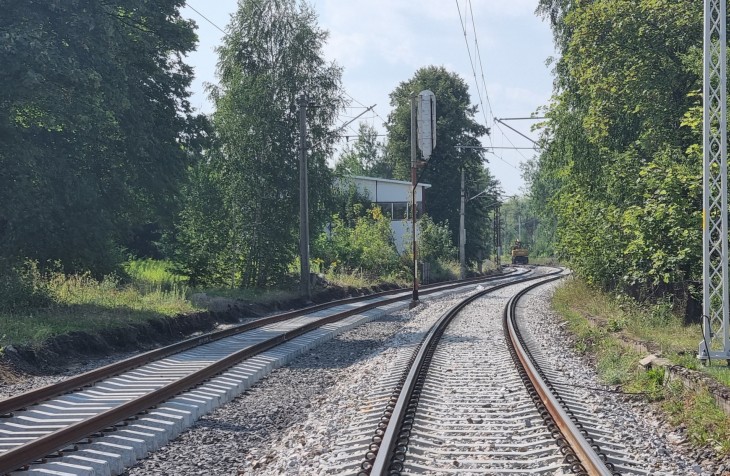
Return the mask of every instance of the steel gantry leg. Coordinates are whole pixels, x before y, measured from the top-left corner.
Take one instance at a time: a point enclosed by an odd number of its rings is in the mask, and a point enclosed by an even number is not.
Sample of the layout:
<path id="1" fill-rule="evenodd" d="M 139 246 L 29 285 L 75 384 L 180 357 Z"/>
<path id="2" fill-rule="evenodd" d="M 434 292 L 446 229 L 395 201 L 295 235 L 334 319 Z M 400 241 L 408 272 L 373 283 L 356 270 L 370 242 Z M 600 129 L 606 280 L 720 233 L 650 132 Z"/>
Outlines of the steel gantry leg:
<path id="1" fill-rule="evenodd" d="M 726 0 L 704 0 L 704 74 L 703 97 L 704 104 L 703 127 L 703 150 L 704 154 L 703 181 L 703 338 L 699 345 L 699 358 L 705 361 L 712 358 L 730 360 L 730 336 L 728 288 L 728 217 L 727 194 L 727 127 Z"/>

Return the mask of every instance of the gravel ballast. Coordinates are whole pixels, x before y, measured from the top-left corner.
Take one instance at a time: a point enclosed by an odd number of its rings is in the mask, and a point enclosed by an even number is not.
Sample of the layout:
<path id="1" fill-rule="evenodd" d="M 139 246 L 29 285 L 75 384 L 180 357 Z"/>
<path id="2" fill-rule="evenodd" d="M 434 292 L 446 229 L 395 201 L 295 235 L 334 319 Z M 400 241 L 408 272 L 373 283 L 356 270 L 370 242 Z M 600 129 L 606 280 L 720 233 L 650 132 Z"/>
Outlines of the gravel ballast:
<path id="1" fill-rule="evenodd" d="M 466 294 L 461 294 L 423 304 L 414 310 L 400 312 L 374 321 L 342 334 L 274 372 L 229 404 L 200 419 L 195 426 L 161 449 L 128 470 L 129 475 L 257 475 L 279 474 L 304 475 L 336 474 L 333 470 L 345 429 L 351 428 L 353 419 L 363 413 L 379 375 L 395 368 L 394 364 L 410 353 L 436 319 Z M 647 474 L 695 475 L 720 474 L 687 447 L 681 434 L 670 429 L 650 405 L 608 392 L 586 390 L 586 399 L 599 409 L 616 429 L 626 433 L 636 450 L 631 456 L 648 463 Z M 598 382 L 594 371 L 570 350 L 555 348 L 556 342 L 569 342 L 557 316 L 550 312 L 549 300 L 554 284 L 548 289 L 535 290 L 521 306 L 522 313 L 529 316 L 527 327 L 544 346 L 543 351 L 560 366 L 577 386 L 604 389 Z M 62 377 L 43 377 L 0 388 L 0 398 L 17 393 L 23 389 L 49 383 Z"/>
<path id="2" fill-rule="evenodd" d="M 201 419 L 195 427 L 161 450 L 128 471 L 130 475 L 165 474 L 217 474 L 252 475 L 296 474 L 309 475 L 332 474 L 344 429 L 349 429 L 357 415 L 363 412 L 378 374 L 392 367 L 403 352 L 412 352 L 413 344 L 419 342 L 430 325 L 445 311 L 457 302 L 455 296 L 361 326 L 314 350 L 286 367 L 275 371 L 261 383 L 230 404 Z M 631 456 L 657 462 L 648 474 L 712 474 L 696 471 L 690 456 L 683 455 L 679 436 L 668 431 L 644 404 L 634 403 L 614 394 L 609 401 L 602 393 L 599 397 L 609 403 L 608 408 L 619 408 L 616 425 L 625 427 L 637 441 L 647 442 Z M 551 290 L 533 292 L 522 307 L 523 312 L 535 315 L 535 324 L 549 346 L 566 341 L 556 316 L 548 311 Z M 600 388 L 593 373 L 572 351 L 561 349 L 554 357 L 576 366 L 573 374 L 576 384 Z"/>
<path id="3" fill-rule="evenodd" d="M 446 299 L 423 304 L 414 310 L 400 312 L 367 324 L 345 333 L 312 351 L 286 367 L 275 371 L 261 383 L 231 403 L 202 418 L 195 426 L 172 443 L 129 470 L 129 475 L 168 474 L 192 475 L 213 474 L 324 474 L 333 456 L 331 452 L 342 428 L 346 428 L 350 418 L 359 411 L 360 405 L 380 373 L 404 351 L 411 352 L 413 343 L 421 341 L 424 333 L 441 314 L 458 301 L 455 296 Z M 195 457 L 189 457 L 194 447 Z"/>

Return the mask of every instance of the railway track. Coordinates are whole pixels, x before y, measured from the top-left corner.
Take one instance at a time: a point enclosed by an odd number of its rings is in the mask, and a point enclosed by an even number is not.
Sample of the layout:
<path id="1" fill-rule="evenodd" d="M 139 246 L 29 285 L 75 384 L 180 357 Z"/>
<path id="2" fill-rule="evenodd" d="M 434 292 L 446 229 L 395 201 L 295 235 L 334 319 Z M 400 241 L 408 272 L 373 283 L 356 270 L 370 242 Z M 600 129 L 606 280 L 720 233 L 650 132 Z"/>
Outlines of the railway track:
<path id="1" fill-rule="evenodd" d="M 23 469 L 22 474 L 119 474 L 127 467 L 176 436 L 202 415 L 234 398 L 271 370 L 322 341 L 362 323 L 407 306 L 410 291 L 397 290 L 364 297 L 349 299 L 274 316 L 188 340 L 113 364 L 28 393 L 0 401 L 0 475 Z M 481 282 L 521 279 L 520 274 L 431 286 L 420 291 L 423 296 L 438 297 Z"/>
<path id="2" fill-rule="evenodd" d="M 627 459 L 620 443 L 602 430 L 599 420 L 566 384 L 550 385 L 550 378 L 559 376 L 537 351 L 533 357 L 530 351 L 531 336 L 525 336 L 516 321 L 519 300 L 529 290 L 560 277 L 549 275 L 535 284 L 507 284 L 475 293 L 441 316 L 418 346 L 402 353 L 383 382 L 376 384 L 363 412 L 344 433 L 329 473 L 366 475 L 423 474 L 589 474 L 594 475 L 645 474 L 639 463 Z M 483 311 L 489 299 L 506 302 L 503 316 L 487 315 Z M 516 295 L 515 287 L 523 288 Z"/>

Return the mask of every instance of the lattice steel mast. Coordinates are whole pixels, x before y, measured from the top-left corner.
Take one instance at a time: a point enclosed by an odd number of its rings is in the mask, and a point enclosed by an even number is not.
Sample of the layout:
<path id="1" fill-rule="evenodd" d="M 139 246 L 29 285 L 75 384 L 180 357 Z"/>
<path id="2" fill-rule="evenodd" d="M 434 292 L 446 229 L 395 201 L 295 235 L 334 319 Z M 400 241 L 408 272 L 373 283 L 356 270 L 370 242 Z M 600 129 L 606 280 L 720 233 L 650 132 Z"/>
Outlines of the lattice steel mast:
<path id="1" fill-rule="evenodd" d="M 714 358 L 730 360 L 730 336 L 728 288 L 729 284 L 728 267 L 727 144 L 727 127 L 726 0 L 704 0 L 704 75 L 703 98 L 704 103 L 703 134 L 704 167 L 703 172 L 703 339 L 700 343 L 698 357 L 704 361 Z"/>

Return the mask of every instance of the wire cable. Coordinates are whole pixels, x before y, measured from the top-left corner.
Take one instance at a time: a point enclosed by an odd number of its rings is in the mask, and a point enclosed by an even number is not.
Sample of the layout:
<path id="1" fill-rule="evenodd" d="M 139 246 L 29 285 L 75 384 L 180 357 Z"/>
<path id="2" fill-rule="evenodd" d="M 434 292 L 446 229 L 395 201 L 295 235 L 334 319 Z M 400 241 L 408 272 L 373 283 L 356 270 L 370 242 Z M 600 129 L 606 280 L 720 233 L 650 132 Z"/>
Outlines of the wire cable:
<path id="1" fill-rule="evenodd" d="M 477 77 L 476 69 L 472 57 L 471 51 L 468 40 L 466 26 L 465 21 L 462 15 L 461 9 L 459 4 L 459 0 L 455 0 L 464 37 L 465 44 L 467 49 L 469 59 L 471 66 L 479 100 L 481 107 L 481 111 L 484 118 L 485 123 L 485 127 L 489 128 L 489 123 L 487 118 L 481 91 Z"/>
<path id="2" fill-rule="evenodd" d="M 229 34 L 225 32 L 225 31 L 199 11 L 192 6 L 191 6 L 189 2 L 185 2 L 185 5 L 188 7 L 200 16 L 217 29 L 227 36 Z"/>
<path id="3" fill-rule="evenodd" d="M 494 121 L 494 114 L 489 97 L 484 73 L 483 64 L 479 47 L 471 0 L 467 0 L 467 4 L 471 15 L 471 20 L 475 44 L 475 55 L 480 68 L 482 83 L 488 106 L 489 115 L 493 118 L 492 123 L 501 132 L 503 136 L 525 161 L 530 161 L 519 149 L 504 132 L 504 130 L 497 121 Z M 460 21 L 464 35 L 470 62 L 479 97 L 482 110 L 485 120 L 485 126 L 489 126 L 486 116 L 476 71 L 472 57 L 467 37 L 467 33 L 465 23 L 458 0 L 455 0 L 459 14 Z M 498 155 L 494 154 L 504 162 L 517 169 L 514 165 L 510 164 Z M 491 146 L 492 142 L 492 137 L 488 135 Z"/>

